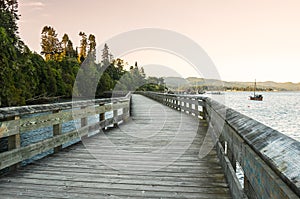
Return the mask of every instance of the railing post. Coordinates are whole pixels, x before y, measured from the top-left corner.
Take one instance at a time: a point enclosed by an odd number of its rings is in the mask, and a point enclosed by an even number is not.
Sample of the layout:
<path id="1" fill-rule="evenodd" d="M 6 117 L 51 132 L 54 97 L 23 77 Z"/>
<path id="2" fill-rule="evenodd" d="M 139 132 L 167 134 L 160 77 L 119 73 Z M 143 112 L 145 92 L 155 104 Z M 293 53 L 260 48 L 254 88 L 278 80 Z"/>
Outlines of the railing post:
<path id="1" fill-rule="evenodd" d="M 17 127 L 16 130 L 17 131 L 16 134 L 8 137 L 8 151 L 15 149 L 16 149 L 20 148 L 21 144 L 20 135 L 19 127 Z M 16 164 L 10 167 L 10 169 L 11 171 L 16 170 L 19 166 L 21 164 Z M 14 120 L 19 120 L 20 118 L 20 116 L 16 116 L 15 115 Z"/>
<path id="2" fill-rule="evenodd" d="M 174 107 L 177 111 L 178 109 L 178 99 L 176 97 L 174 101 L 175 102 Z"/>
<path id="3" fill-rule="evenodd" d="M 176 101 L 174 97 L 172 97 L 172 108 L 175 109 L 175 105 Z"/>
<path id="4" fill-rule="evenodd" d="M 87 117 L 83 117 L 82 119 L 81 117 L 81 128 L 87 126 L 88 125 L 88 121 Z M 80 108 L 84 111 L 84 109 L 87 107 L 84 106 Z M 88 133 L 84 136 L 82 137 L 84 138 L 88 137 Z"/>
<path id="5" fill-rule="evenodd" d="M 184 100 L 186 99 L 184 97 L 182 98 L 183 100 L 182 102 L 183 112 L 186 113 L 185 109 L 186 107 L 186 102 Z"/>
<path id="6" fill-rule="evenodd" d="M 128 102 L 128 106 L 124 107 L 122 111 L 123 113 L 123 121 L 126 122 L 130 116 L 129 113 L 129 103 L 131 102 Z"/>
<path id="7" fill-rule="evenodd" d="M 200 112 L 200 116 L 201 116 L 203 120 L 207 120 L 206 112 L 207 114 L 206 106 L 206 104 L 207 106 L 206 101 L 202 101 L 203 105 L 202 103 L 202 112 Z"/>
<path id="8" fill-rule="evenodd" d="M 228 143 L 227 141 L 227 154 L 228 158 L 231 163 L 231 164 L 233 168 L 235 172 L 236 170 L 236 158 L 234 156 L 233 148 L 232 143 Z M 225 146 L 225 142 L 222 138 L 221 142 L 222 146 L 224 144 Z"/>
<path id="9" fill-rule="evenodd" d="M 194 106 L 194 107 L 193 110 L 194 108 L 194 113 L 195 117 L 199 118 L 198 117 L 198 102 L 197 98 L 193 98 L 193 102 L 194 101 L 192 106 Z"/>
<path id="10" fill-rule="evenodd" d="M 181 103 L 182 103 L 180 99 L 180 97 L 178 97 L 177 100 L 178 100 L 177 103 L 177 110 L 181 112 Z"/>
<path id="11" fill-rule="evenodd" d="M 102 121 L 106 120 L 105 119 L 105 112 L 101 113 L 99 115 L 99 127 L 100 129 L 104 129 L 106 127 L 103 126 L 102 128 Z M 104 106 L 105 104 L 106 103 L 103 102 L 99 103 L 99 106 Z"/>
<path id="12" fill-rule="evenodd" d="M 53 125 L 53 136 L 61 135 L 62 133 L 62 124 L 61 123 Z M 62 149 L 62 145 L 58 146 L 54 148 L 54 153 L 56 153 Z M 61 111 L 59 110 L 55 110 L 51 113 L 56 114 L 54 113 L 58 113 Z"/>
<path id="13" fill-rule="evenodd" d="M 113 127 L 117 127 L 118 125 L 118 119 L 117 121 L 118 117 L 118 109 L 114 110 L 113 111 Z M 115 103 L 117 102 L 113 103 L 113 104 L 117 104 Z"/>

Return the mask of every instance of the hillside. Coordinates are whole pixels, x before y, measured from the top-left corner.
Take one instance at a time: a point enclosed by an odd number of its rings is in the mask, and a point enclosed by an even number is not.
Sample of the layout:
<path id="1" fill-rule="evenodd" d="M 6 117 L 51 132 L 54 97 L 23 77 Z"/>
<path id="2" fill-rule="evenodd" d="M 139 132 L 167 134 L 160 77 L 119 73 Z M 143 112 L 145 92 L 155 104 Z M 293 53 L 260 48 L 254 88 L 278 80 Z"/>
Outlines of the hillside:
<path id="1" fill-rule="evenodd" d="M 177 77 L 164 77 L 165 81 L 168 87 L 173 88 L 182 88 L 184 89 L 197 86 L 198 87 L 207 88 L 207 90 L 241 90 L 249 88 L 253 88 L 253 82 L 233 82 L 223 81 L 211 79 L 206 79 L 194 77 L 183 78 Z M 260 89 L 266 90 L 283 91 L 300 91 L 300 83 L 294 83 L 290 82 L 280 83 L 271 81 L 268 81 L 264 82 L 257 82 L 257 88 Z"/>

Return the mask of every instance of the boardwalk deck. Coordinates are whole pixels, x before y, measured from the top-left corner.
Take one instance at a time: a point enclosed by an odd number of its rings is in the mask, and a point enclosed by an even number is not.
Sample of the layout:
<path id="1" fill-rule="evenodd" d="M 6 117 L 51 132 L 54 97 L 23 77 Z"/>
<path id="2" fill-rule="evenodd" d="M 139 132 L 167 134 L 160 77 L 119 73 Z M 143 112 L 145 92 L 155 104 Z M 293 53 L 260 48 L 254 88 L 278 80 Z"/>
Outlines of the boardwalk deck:
<path id="1" fill-rule="evenodd" d="M 38 161 L 28 166 L 21 168 L 13 174 L 0 178 L 0 198 L 142 198 L 231 198 L 227 184 L 215 150 L 211 151 L 205 158 L 199 159 L 198 154 L 206 133 L 207 125 L 205 121 L 199 121 L 195 118 L 173 110 L 152 100 L 139 95 L 133 95 L 132 119 L 125 124 L 101 133 L 92 137 L 84 139 L 83 141 L 60 152 Z"/>

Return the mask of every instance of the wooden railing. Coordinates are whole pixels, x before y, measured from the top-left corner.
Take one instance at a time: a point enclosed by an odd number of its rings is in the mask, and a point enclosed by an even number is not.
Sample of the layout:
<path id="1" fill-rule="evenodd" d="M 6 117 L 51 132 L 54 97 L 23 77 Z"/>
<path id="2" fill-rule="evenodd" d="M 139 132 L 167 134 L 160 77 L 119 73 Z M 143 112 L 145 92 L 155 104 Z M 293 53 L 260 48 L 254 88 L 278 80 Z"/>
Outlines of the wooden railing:
<path id="1" fill-rule="evenodd" d="M 140 93 L 170 107 L 207 121 L 209 125 L 211 136 L 214 141 L 216 149 L 232 194 L 233 198 L 265 198 L 280 199 L 291 198 L 295 199 L 300 197 L 300 142 L 297 141 L 240 113 L 221 104 L 207 97 L 199 97 L 183 95 L 178 95 L 162 94 L 150 92 L 140 92 Z M 237 165 L 242 169 L 244 176 L 244 183 L 240 183 L 236 174 Z"/>
<path id="2" fill-rule="evenodd" d="M 99 131 L 100 127 L 102 129 L 111 125 L 117 126 L 120 121 L 124 121 L 129 117 L 130 103 L 130 93 L 126 97 L 105 99 L 79 101 L 62 103 L 26 106 L 21 107 L 3 108 L 0 109 L 0 140 L 5 143 L 6 150 L 0 154 L 0 170 L 10 167 L 11 169 L 15 169 L 22 161 L 27 160 L 37 155 L 53 149 L 55 153 L 62 148 L 62 145 L 83 137 L 88 135 L 92 131 Z M 34 143 L 30 143 L 29 145 L 23 146 L 21 139 L 22 134 L 25 134 L 34 130 L 44 128 L 49 126 L 53 127 L 53 134 L 52 136 Z M 62 132 L 62 124 L 74 120 L 80 120 L 81 127 L 67 132 Z M 88 117 L 94 116 L 99 114 L 99 121 L 89 124 L 88 121 Z M 109 118 L 105 118 L 105 112 L 112 112 L 113 117 Z M 118 109 L 122 109 L 122 114 L 118 114 Z"/>

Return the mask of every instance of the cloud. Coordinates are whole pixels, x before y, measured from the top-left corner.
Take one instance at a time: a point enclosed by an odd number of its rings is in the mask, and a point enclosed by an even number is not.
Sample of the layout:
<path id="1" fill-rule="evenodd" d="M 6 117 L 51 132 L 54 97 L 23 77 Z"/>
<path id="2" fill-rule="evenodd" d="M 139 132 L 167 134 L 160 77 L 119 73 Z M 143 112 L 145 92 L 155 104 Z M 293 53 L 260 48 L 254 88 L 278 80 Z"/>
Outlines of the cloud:
<path id="1" fill-rule="evenodd" d="M 23 3 L 22 6 L 31 7 L 43 7 L 46 5 L 42 2 L 34 1 L 36 2 L 31 2 Z"/>

